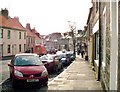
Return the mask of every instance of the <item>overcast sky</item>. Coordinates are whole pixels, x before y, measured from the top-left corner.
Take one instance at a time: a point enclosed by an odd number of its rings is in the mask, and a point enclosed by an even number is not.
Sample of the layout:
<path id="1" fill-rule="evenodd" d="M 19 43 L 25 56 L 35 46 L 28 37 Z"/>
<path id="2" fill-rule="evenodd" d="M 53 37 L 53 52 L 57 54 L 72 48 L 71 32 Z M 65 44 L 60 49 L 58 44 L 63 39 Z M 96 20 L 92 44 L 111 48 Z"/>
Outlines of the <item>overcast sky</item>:
<path id="1" fill-rule="evenodd" d="M 76 22 L 76 28 L 79 29 L 84 29 L 84 27 L 86 24 L 88 16 L 89 10 L 92 4 L 91 5 L 91 0 L 0 0 L 0 8 L 7 8 L 9 11 L 9 16 L 11 17 L 18 16 L 20 21 L 25 28 L 26 24 L 26 23 L 30 23 L 32 28 L 35 27 L 36 30 L 42 35 L 51 34 L 49 33 L 56 32 L 64 32 L 69 31 L 68 21 L 75 22 Z"/>

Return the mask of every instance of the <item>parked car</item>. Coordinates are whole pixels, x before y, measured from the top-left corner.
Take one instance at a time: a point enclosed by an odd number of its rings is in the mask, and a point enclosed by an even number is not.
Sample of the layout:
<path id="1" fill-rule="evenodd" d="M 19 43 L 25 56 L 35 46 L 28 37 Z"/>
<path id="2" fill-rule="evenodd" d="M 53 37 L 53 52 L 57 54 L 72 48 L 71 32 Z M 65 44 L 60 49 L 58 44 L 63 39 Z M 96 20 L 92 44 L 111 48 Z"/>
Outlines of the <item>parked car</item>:
<path id="1" fill-rule="evenodd" d="M 61 62 L 62 62 L 63 66 L 66 66 L 70 64 L 71 63 L 70 58 L 70 54 L 66 53 L 61 53 L 56 55 L 58 56 L 58 57 Z"/>
<path id="2" fill-rule="evenodd" d="M 70 60 L 73 61 L 75 60 L 74 52 L 72 51 L 67 52 L 70 54 Z"/>
<path id="3" fill-rule="evenodd" d="M 59 61 L 58 56 L 54 55 L 45 55 L 40 57 L 43 63 L 47 69 L 48 72 L 51 73 L 57 72 L 62 69 L 63 69 L 63 66 L 61 62 Z"/>
<path id="4" fill-rule="evenodd" d="M 32 84 L 30 83 L 34 84 L 47 85 L 48 81 L 48 73 L 46 68 L 45 67 L 37 54 L 25 53 L 21 54 L 16 54 L 11 61 L 10 64 L 8 64 L 10 71 L 10 78 L 12 82 L 12 86 L 15 87 L 19 84 L 20 85 L 26 84 L 27 85 Z"/>

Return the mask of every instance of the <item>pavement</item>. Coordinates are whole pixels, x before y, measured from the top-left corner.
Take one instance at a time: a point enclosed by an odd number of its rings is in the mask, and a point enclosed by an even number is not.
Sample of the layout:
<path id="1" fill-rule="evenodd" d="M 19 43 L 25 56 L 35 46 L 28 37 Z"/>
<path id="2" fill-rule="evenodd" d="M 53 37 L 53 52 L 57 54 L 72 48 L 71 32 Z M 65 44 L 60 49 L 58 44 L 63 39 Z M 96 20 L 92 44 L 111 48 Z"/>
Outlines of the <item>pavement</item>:
<path id="1" fill-rule="evenodd" d="M 48 84 L 48 90 L 98 90 L 102 91 L 102 89 L 99 81 L 97 81 L 96 77 L 95 79 L 95 74 L 91 67 L 90 63 L 89 62 L 84 60 L 84 59 L 77 55 L 76 58 L 76 60 L 67 67 L 67 69 L 60 74 L 53 80 L 49 83 Z"/>

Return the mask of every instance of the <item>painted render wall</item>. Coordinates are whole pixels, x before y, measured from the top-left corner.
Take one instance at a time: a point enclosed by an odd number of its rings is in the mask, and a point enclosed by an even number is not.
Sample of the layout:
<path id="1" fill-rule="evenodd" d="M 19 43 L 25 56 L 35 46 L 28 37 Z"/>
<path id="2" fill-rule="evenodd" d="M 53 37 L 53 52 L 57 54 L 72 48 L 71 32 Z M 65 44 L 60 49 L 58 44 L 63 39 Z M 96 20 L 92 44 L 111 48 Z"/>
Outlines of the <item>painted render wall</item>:
<path id="1" fill-rule="evenodd" d="M 14 55 L 14 54 L 24 52 L 24 44 L 26 44 L 26 39 L 24 39 L 24 33 L 25 31 L 14 30 L 12 29 L 7 29 L 3 28 L 4 32 L 3 30 L 3 56 L 7 56 Z M 8 46 L 7 48 L 8 44 L 12 45 L 11 46 L 11 50 L 9 54 L 7 51 Z M 7 34 L 8 36 L 7 31 L 10 30 L 10 39 L 7 38 Z M 21 52 L 19 52 L 19 44 L 21 44 Z M 19 39 L 19 32 L 21 32 L 21 39 Z"/>

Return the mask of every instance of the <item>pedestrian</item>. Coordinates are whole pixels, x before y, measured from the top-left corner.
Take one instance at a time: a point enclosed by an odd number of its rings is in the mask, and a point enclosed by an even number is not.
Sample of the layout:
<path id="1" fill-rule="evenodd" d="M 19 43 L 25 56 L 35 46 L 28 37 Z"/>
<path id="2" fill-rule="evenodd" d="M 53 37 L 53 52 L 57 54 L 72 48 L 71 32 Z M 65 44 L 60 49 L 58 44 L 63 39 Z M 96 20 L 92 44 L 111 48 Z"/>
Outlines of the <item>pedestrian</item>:
<path id="1" fill-rule="evenodd" d="M 79 56 L 80 52 L 80 48 L 77 48 L 77 53 Z"/>
<path id="2" fill-rule="evenodd" d="M 82 46 L 81 53 L 82 59 L 84 57 L 85 51 L 84 53 L 84 48 Z"/>

